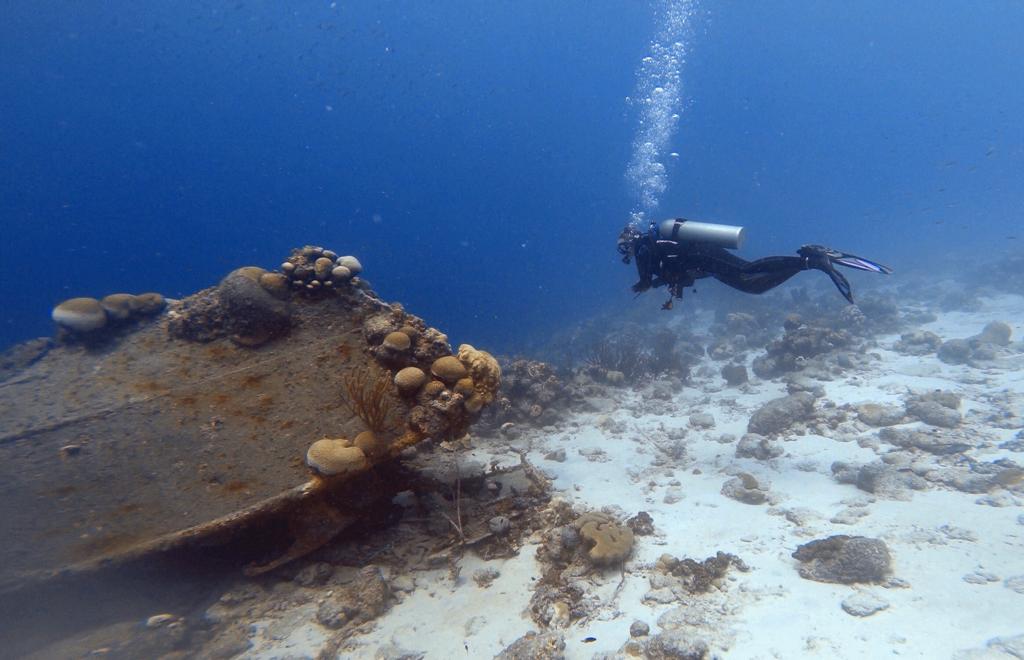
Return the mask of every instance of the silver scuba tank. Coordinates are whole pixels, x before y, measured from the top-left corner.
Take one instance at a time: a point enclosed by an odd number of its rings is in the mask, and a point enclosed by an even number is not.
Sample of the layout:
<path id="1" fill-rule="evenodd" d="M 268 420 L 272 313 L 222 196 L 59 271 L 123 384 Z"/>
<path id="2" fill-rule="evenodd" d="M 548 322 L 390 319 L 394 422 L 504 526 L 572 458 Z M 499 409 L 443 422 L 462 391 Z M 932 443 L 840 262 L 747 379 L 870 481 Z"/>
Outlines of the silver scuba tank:
<path id="1" fill-rule="evenodd" d="M 660 223 L 658 230 L 659 238 L 667 240 L 703 242 L 731 249 L 740 249 L 745 239 L 745 231 L 744 227 L 698 222 L 679 218 L 666 220 Z"/>

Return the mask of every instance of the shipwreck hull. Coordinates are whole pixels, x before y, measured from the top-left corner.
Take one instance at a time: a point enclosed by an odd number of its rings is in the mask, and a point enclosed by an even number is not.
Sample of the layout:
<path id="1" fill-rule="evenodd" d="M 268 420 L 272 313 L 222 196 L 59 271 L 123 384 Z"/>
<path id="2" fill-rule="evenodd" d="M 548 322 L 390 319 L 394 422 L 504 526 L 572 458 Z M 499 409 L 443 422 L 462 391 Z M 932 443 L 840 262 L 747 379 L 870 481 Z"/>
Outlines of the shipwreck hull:
<path id="1" fill-rule="evenodd" d="M 292 324 L 286 335 L 252 349 L 225 336 L 202 342 L 176 338 L 168 330 L 183 303 L 173 301 L 163 315 L 99 343 L 72 342 L 55 345 L 37 361 L 0 381 L 0 525 L 6 532 L 6 542 L 0 545 L 0 593 L 51 576 L 90 569 L 182 543 L 210 539 L 264 516 L 284 515 L 320 492 L 325 483 L 313 478 L 303 459 L 311 442 L 322 437 L 353 437 L 366 428 L 344 399 L 346 379 L 360 369 L 381 370 L 362 331 L 367 316 L 392 313 L 387 304 L 356 290 L 320 299 L 295 298 L 289 302 Z M 388 428 L 400 434 L 416 401 L 387 392 Z"/>

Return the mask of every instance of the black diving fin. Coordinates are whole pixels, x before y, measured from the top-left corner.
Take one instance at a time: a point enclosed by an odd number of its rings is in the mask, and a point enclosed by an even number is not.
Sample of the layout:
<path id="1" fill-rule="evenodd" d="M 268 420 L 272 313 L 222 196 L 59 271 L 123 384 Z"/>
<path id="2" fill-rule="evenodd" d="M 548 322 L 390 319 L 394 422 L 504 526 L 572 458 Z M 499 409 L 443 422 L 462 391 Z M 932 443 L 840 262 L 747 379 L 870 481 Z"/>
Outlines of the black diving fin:
<path id="1" fill-rule="evenodd" d="M 799 254 L 807 259 L 807 266 L 821 270 L 827 273 L 841 294 L 852 304 L 854 303 L 851 286 L 846 278 L 834 269 L 835 264 L 859 270 L 884 274 L 889 274 L 893 272 L 892 268 L 865 258 L 818 245 L 806 245 L 797 250 Z"/>
<path id="2" fill-rule="evenodd" d="M 842 256 L 835 257 L 829 255 L 830 260 L 836 264 L 855 269 L 884 274 L 889 274 L 893 272 L 892 268 L 865 258 L 850 254 L 844 253 L 838 253 Z"/>

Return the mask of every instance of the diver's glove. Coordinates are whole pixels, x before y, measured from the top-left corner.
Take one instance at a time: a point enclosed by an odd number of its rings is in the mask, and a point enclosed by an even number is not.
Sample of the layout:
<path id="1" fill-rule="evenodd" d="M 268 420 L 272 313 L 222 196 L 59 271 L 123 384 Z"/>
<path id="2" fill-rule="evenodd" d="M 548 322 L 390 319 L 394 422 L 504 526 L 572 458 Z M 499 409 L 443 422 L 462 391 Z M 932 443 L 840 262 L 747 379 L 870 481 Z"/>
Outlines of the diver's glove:
<path id="1" fill-rule="evenodd" d="M 888 274 L 892 272 L 891 268 L 861 257 L 818 245 L 804 245 L 798 250 L 798 254 L 804 258 L 804 269 L 817 269 L 827 273 L 840 292 L 850 303 L 854 303 L 851 287 L 845 277 L 834 269 L 833 264 L 876 273 Z"/>

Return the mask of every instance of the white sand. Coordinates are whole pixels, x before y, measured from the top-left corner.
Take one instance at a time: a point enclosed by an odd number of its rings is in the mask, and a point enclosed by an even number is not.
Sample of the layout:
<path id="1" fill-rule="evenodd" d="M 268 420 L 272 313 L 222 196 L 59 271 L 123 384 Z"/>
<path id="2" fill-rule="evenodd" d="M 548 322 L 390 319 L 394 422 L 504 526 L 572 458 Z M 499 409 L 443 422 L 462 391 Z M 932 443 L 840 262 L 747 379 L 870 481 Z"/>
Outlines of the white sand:
<path id="1" fill-rule="evenodd" d="M 617 507 L 626 516 L 645 509 L 654 519 L 656 536 L 638 537 L 634 556 L 626 563 L 623 587 L 611 601 L 621 574 L 616 568 L 594 578 L 593 590 L 604 602 L 591 619 L 564 630 L 569 658 L 591 658 L 596 652 L 615 651 L 627 640 L 633 620 L 647 621 L 655 635 L 659 617 L 677 605 L 645 605 L 648 570 L 661 553 L 701 560 L 720 550 L 739 555 L 752 569 L 746 573 L 732 570 L 724 593 L 693 597 L 713 629 L 701 631 L 714 650 L 730 658 L 878 658 L 892 655 L 946 659 L 962 649 L 982 649 L 991 638 L 1024 634 L 1024 595 L 1004 586 L 1004 579 L 1024 574 L 1024 512 L 1020 498 L 1006 497 L 1009 507 L 978 504 L 981 496 L 937 488 L 915 492 L 911 501 L 884 500 L 833 479 L 829 467 L 835 460 L 866 463 L 878 459 L 874 449 L 810 434 L 783 443 L 786 454 L 769 462 L 735 458 L 735 445 L 716 441 L 723 432 L 742 436 L 751 412 L 767 400 L 785 394 L 779 383 L 755 383 L 750 394 L 727 388 L 715 377 L 702 385 L 721 391 L 711 393 L 689 386 L 664 403 L 662 413 L 635 417 L 639 394 L 618 390 L 614 408 L 576 416 L 555 433 L 529 431 L 516 439 L 483 439 L 473 455 L 515 464 L 519 458 L 500 449 L 505 445 L 531 446 L 530 460 L 552 477 L 556 494 L 583 508 Z M 379 619 L 373 631 L 357 639 L 362 649 L 352 657 L 372 657 L 379 646 L 390 644 L 434 658 L 489 658 L 535 626 L 524 611 L 540 572 L 533 544 L 512 560 L 488 562 L 502 574 L 489 589 L 482 589 L 469 578 L 485 561 L 466 555 L 460 579 L 453 585 L 446 570 L 416 574 L 417 590 Z M 909 390 L 950 389 L 962 395 L 965 424 L 980 424 L 970 411 L 988 412 L 990 394 L 1005 391 L 1020 411 L 1024 400 L 1024 370 L 982 370 L 942 364 L 935 356 L 906 357 L 889 350 L 897 336 L 879 338 L 881 361 L 824 385 L 827 399 L 837 403 L 896 402 Z M 907 584 L 902 588 L 825 584 L 802 579 L 790 554 L 801 544 L 836 533 L 883 538 L 893 558 L 894 576 Z M 945 314 L 925 327 L 946 339 L 972 336 L 993 318 L 1009 322 L 1018 341 L 1024 331 L 1024 297 L 1005 296 L 988 301 L 982 312 Z M 324 636 L 311 613 L 303 612 L 290 632 L 277 640 L 268 639 L 265 628 L 258 626 L 253 658 L 316 653 Z M 686 455 L 672 468 L 651 466 L 662 430 L 687 427 L 689 414 L 712 413 L 717 423 L 711 430 L 687 430 Z M 735 469 L 769 480 L 775 504 L 752 506 L 728 499 L 719 490 Z M 888 608 L 863 618 L 845 613 L 841 601 L 860 592 L 887 602 Z M 830 522 L 831 517 L 848 508 L 865 514 L 848 525 Z M 980 461 L 1021 454 L 992 449 L 968 452 Z M 973 585 L 962 578 L 978 571 L 991 574 L 991 582 Z M 978 428 L 1001 441 L 1012 438 L 1016 430 Z M 544 460 L 545 452 L 562 447 L 568 459 L 561 463 Z M 801 528 L 781 514 L 795 508 L 808 523 Z M 626 429 L 621 435 L 608 433 L 609 422 L 620 422 Z M 683 498 L 673 504 L 664 503 L 670 490 Z M 993 650 L 983 657 L 1012 657 Z"/>

